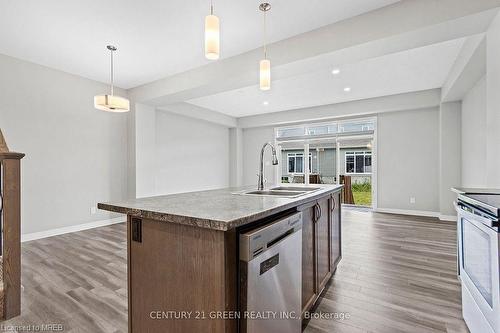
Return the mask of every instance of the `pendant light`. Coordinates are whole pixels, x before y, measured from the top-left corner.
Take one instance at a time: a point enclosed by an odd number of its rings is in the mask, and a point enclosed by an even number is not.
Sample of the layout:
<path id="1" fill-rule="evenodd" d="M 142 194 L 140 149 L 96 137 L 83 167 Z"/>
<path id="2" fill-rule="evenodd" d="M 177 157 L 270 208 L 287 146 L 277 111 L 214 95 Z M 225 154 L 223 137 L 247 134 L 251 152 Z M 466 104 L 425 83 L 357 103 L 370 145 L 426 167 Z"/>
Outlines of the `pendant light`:
<path id="1" fill-rule="evenodd" d="M 259 8 L 264 14 L 264 58 L 260 62 L 260 80 L 259 84 L 261 90 L 270 90 L 271 86 L 271 65 L 270 61 L 267 57 L 267 46 L 266 35 L 267 31 L 266 22 L 266 13 L 271 9 L 271 5 L 268 3 L 261 3 Z"/>
<path id="2" fill-rule="evenodd" d="M 210 15 L 205 16 L 205 57 L 210 60 L 215 60 L 219 59 L 220 47 L 220 30 L 219 19 L 214 13 L 214 8 L 211 0 L 210 7 Z"/>
<path id="3" fill-rule="evenodd" d="M 110 73 L 111 81 L 111 95 L 96 95 L 94 98 L 94 104 L 95 108 L 103 111 L 114 112 L 128 112 L 130 109 L 130 103 L 128 99 L 118 96 L 114 96 L 114 72 L 113 53 L 118 49 L 114 46 L 108 44 L 107 48 L 110 52 L 111 62 L 111 69 Z"/>

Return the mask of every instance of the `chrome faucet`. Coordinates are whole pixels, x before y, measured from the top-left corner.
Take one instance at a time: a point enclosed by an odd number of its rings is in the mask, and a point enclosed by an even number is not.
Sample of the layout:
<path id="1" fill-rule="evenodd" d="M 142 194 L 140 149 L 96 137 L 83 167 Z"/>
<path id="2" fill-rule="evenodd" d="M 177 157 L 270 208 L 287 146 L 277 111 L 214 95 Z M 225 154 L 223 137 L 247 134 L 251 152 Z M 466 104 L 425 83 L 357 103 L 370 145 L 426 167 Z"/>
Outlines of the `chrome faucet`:
<path id="1" fill-rule="evenodd" d="M 264 157 L 265 147 L 270 146 L 272 150 L 272 164 L 274 165 L 278 165 L 278 161 L 275 148 L 270 142 L 266 142 L 263 146 L 261 150 L 260 159 L 260 168 L 258 176 L 258 190 L 260 191 L 264 189 Z"/>

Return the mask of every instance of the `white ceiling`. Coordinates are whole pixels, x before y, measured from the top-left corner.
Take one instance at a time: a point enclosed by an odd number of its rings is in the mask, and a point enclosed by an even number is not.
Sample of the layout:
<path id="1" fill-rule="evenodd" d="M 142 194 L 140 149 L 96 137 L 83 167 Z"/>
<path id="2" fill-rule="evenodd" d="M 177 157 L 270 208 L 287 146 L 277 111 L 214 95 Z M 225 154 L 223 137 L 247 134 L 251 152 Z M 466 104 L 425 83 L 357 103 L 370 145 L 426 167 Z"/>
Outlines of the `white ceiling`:
<path id="1" fill-rule="evenodd" d="M 103 82 L 108 82 L 109 70 L 107 44 L 114 44 L 119 47 L 116 59 L 116 84 L 123 88 L 129 88 L 207 64 L 203 54 L 203 32 L 204 16 L 208 14 L 210 0 L 74 0 L 70 1 L 50 0 L 37 1 L 27 0 L 1 0 L 0 5 L 0 53 L 26 60 Z M 398 0 L 310 0 L 305 2 L 296 0 L 271 0 L 273 8 L 269 14 L 269 41 L 277 41 L 398 2 Z M 259 1 L 214 0 L 215 12 L 221 19 L 221 46 L 222 58 L 233 56 L 261 46 L 262 40 L 262 17 L 258 9 Z"/>
<path id="2" fill-rule="evenodd" d="M 220 112 L 234 117 L 238 117 L 329 104 L 431 89 L 442 87 L 447 76 L 458 55 L 465 39 L 459 39 L 370 59 L 341 67 L 340 75 L 332 75 L 331 70 L 336 68 L 334 64 L 317 71 L 306 74 L 273 81 L 271 90 L 263 92 L 255 85 L 240 89 L 228 91 L 187 101 L 198 106 Z M 345 87 L 351 87 L 351 92 L 344 92 Z M 263 104 L 268 101 L 268 105 Z"/>

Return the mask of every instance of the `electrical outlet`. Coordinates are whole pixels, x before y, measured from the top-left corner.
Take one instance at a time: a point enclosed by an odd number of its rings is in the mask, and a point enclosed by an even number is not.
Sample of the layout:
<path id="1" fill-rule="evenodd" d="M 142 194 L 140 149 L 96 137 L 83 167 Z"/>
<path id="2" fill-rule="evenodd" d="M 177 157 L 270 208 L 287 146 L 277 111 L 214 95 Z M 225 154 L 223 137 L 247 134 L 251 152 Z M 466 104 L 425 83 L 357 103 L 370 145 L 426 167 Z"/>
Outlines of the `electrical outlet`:
<path id="1" fill-rule="evenodd" d="M 410 197 L 409 201 L 410 199 L 410 204 L 415 204 L 416 202 L 416 198 L 414 197 Z"/>
<path id="2" fill-rule="evenodd" d="M 93 206 L 92 208 L 91 206 L 90 212 L 91 210 L 91 215 L 93 215 L 97 213 L 97 207 Z"/>

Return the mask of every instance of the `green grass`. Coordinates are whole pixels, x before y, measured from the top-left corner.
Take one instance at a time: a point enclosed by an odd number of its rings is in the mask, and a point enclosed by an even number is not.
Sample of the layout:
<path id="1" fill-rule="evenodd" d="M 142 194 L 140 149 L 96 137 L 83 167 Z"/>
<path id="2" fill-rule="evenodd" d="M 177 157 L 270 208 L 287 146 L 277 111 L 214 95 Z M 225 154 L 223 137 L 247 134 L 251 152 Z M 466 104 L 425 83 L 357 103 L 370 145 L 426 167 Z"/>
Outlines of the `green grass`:
<path id="1" fill-rule="evenodd" d="M 367 182 L 363 182 L 365 183 L 354 183 L 350 186 L 352 186 L 353 193 L 354 191 L 361 192 L 371 192 L 371 183 Z"/>
<path id="2" fill-rule="evenodd" d="M 354 201 L 356 205 L 367 206 L 371 206 L 372 202 L 372 195 L 371 191 L 369 192 L 354 191 L 354 188 L 353 191 Z"/>
<path id="3" fill-rule="evenodd" d="M 354 198 L 354 201 L 356 205 L 367 206 L 371 206 L 372 202 L 371 183 L 367 182 L 363 183 L 356 183 L 352 184 L 352 190 Z"/>

